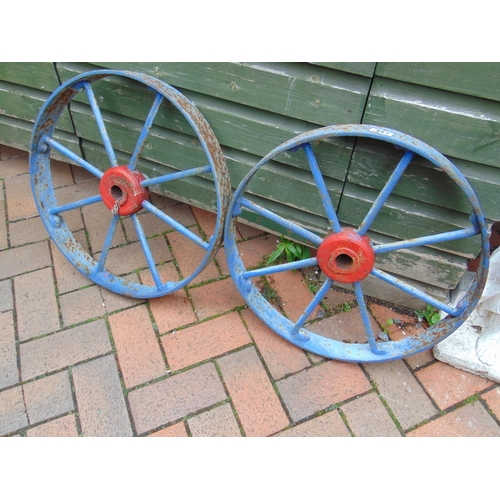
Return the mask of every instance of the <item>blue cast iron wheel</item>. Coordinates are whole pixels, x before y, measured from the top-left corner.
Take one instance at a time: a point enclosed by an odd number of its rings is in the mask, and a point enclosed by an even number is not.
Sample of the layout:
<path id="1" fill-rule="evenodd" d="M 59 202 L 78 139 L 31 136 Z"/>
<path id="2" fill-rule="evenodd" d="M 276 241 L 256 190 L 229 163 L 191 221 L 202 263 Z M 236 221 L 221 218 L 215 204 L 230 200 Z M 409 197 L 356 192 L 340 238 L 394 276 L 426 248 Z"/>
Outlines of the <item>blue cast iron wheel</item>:
<path id="1" fill-rule="evenodd" d="M 174 292 L 190 283 L 211 261 L 222 243 L 224 223 L 231 195 L 229 176 L 220 146 L 210 126 L 192 102 L 177 90 L 156 78 L 128 71 L 97 70 L 81 74 L 60 86 L 44 104 L 35 122 L 30 149 L 30 171 L 33 194 L 43 223 L 58 248 L 73 265 L 93 282 L 118 294 L 138 298 L 154 298 Z M 211 207 L 217 214 L 213 235 L 205 235 L 190 221 L 186 222 L 160 204 L 152 203 L 152 188 L 160 185 L 168 191 L 170 184 L 189 181 L 208 190 L 212 194 Z M 105 151 L 106 164 L 98 167 L 96 162 L 82 158 L 60 139 L 56 129 L 57 124 L 71 106 L 89 121 L 94 135 L 92 141 Z M 141 160 L 144 152 L 155 148 L 149 141 L 155 134 L 155 119 L 169 120 L 180 129 L 174 132 L 170 144 L 195 150 L 196 164 L 191 167 L 168 162 L 168 170 L 154 162 Z M 200 263 L 183 272 L 168 273 L 166 279 L 155 262 L 155 251 L 161 246 L 164 255 L 168 254 L 168 237 L 173 232 L 195 250 Z M 133 104 L 136 91 L 144 104 L 145 114 L 139 119 L 110 118 L 117 108 L 101 110 L 106 99 L 95 90 L 95 84 L 102 85 L 113 85 L 111 95 L 119 102 L 123 92 Z M 75 185 L 74 193 L 68 195 L 69 187 L 54 186 L 53 169 L 58 167 L 53 158 L 54 151 L 62 158 L 81 167 L 80 171 L 91 181 Z M 102 228 L 99 244 L 91 239 L 84 243 L 73 234 L 82 227 L 71 222 L 87 213 L 103 219 L 96 224 Z M 150 273 L 147 279 L 140 278 L 140 262 L 133 262 L 129 268 L 125 268 L 126 245 L 132 243 L 139 249 L 142 272 Z M 135 133 L 136 141 L 126 145 L 120 134 L 128 126 L 128 135 Z M 150 236 L 152 231 L 167 241 L 159 242 Z M 147 221 L 154 230 L 146 230 L 141 220 Z M 111 268 L 112 260 L 117 261 L 116 271 Z"/>
<path id="2" fill-rule="evenodd" d="M 326 127 L 301 134 L 277 147 L 261 160 L 244 178 L 235 192 L 226 221 L 224 246 L 232 278 L 247 304 L 264 323 L 287 341 L 303 349 L 323 357 L 350 362 L 377 362 L 400 359 L 426 350 L 445 338 L 458 328 L 472 312 L 480 297 L 487 278 L 489 255 L 488 232 L 483 213 L 475 193 L 463 175 L 448 159 L 428 145 L 410 136 L 394 130 L 367 125 L 340 125 Z M 375 242 L 370 229 L 411 163 L 416 160 L 425 162 L 432 169 L 437 169 L 449 177 L 470 204 L 470 217 L 464 215 L 465 222 L 461 228 L 381 243 Z M 388 143 L 397 156 L 388 178 L 357 227 L 351 227 L 341 224 L 319 159 L 325 160 L 324 152 L 317 156 L 315 149 L 324 141 L 339 140 L 338 137 L 378 144 Z M 388 253 L 463 240 L 469 243 L 472 237 L 480 247 L 481 262 L 468 288 L 456 305 L 435 298 L 425 291 L 379 267 L 379 258 Z M 374 329 L 362 283 L 369 277 L 381 280 L 401 291 L 445 313 L 439 321 L 426 328 L 417 329 L 417 333 L 393 340 L 381 336 L 382 331 Z M 260 195 L 258 183 L 266 179 L 278 161 L 294 165 L 293 157 L 301 154 L 317 197 L 327 227 L 322 231 L 279 214 L 279 205 Z M 316 256 L 285 263 L 264 263 L 259 266 L 247 269 L 238 250 L 236 221 L 239 217 L 272 228 L 293 240 L 304 242 L 310 247 L 317 249 Z M 311 316 L 335 283 L 352 286 L 363 330 L 356 339 L 336 339 L 326 335 L 317 326 L 323 319 Z M 285 310 L 272 303 L 272 298 L 262 285 L 264 279 L 271 281 L 277 273 L 292 270 L 304 270 L 316 265 L 325 277 L 324 281 L 312 295 L 309 305 L 302 311 L 297 311 L 294 320 L 289 319 Z M 274 190 L 285 189 L 279 185 L 275 185 Z M 295 200 L 287 200 L 293 205 L 299 204 Z"/>

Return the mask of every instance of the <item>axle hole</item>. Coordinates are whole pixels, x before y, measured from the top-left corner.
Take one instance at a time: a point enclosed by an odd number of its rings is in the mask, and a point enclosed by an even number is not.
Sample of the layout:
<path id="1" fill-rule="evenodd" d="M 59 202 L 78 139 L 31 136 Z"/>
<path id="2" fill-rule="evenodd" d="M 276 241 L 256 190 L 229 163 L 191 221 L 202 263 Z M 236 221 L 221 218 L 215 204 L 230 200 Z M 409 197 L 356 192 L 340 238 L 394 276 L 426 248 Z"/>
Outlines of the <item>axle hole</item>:
<path id="1" fill-rule="evenodd" d="M 339 254 L 335 259 L 335 263 L 337 267 L 338 268 L 344 270 L 348 269 L 352 266 L 354 262 L 352 258 L 349 255 L 345 254 Z"/>
<path id="2" fill-rule="evenodd" d="M 117 200 L 117 202 L 121 200 L 123 196 L 123 192 L 121 188 L 119 186 L 115 185 L 113 185 L 110 190 L 111 195 L 116 202 Z"/>

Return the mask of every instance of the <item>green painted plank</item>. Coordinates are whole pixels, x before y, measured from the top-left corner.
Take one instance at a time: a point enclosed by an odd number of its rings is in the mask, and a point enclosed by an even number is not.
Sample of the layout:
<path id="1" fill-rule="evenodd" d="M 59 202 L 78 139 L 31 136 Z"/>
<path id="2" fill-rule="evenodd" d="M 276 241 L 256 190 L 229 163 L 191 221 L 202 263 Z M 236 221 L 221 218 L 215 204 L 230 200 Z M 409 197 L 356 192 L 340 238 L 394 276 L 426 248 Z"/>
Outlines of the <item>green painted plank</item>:
<path id="1" fill-rule="evenodd" d="M 32 125 L 26 122 L 9 117 L 4 116 L 0 113 L 0 143 L 25 151 L 29 151 L 32 129 Z"/>
<path id="2" fill-rule="evenodd" d="M 450 176 L 434 167 L 426 160 L 420 157 L 415 157 L 396 186 L 393 192 L 402 197 L 427 203 L 435 206 L 447 208 L 469 214 L 473 208 L 470 201 L 457 184 Z M 348 179 L 350 183 L 380 190 L 384 187 L 395 167 L 401 159 L 403 153 L 390 145 L 380 141 L 358 140 L 349 170 Z M 500 217 L 500 206 L 498 202 L 500 191 L 500 182 L 499 174 L 496 168 L 450 158 L 457 168 L 468 180 L 478 197 L 487 218 L 498 221 Z"/>
<path id="3" fill-rule="evenodd" d="M 28 122 L 14 118 L 5 116 L 0 114 L 0 143 L 5 144 L 18 149 L 29 151 L 33 125 Z M 54 134 L 55 139 L 75 153 L 81 155 L 78 140 L 75 135 L 62 131 L 56 130 Z M 62 161 L 68 161 L 67 157 L 60 154 L 56 151 L 52 151 L 50 157 Z"/>
<path id="4" fill-rule="evenodd" d="M 0 114 L 16 118 L 34 123 L 42 106 L 50 96 L 50 93 L 19 85 L 0 81 Z M 69 115 L 68 111 L 64 111 L 57 123 L 57 128 L 72 133 L 74 130 Z"/>
<path id="5" fill-rule="evenodd" d="M 352 73 L 368 77 L 372 77 L 374 75 L 375 69 L 377 63 L 373 62 L 314 62 L 310 64 L 314 64 L 317 65 L 350 73 Z"/>
<path id="6" fill-rule="evenodd" d="M 375 75 L 379 76 L 436 88 L 478 97 L 500 101 L 500 63 L 496 62 L 416 62 L 410 63 L 396 62 L 381 62 L 377 64 Z"/>
<path id="7" fill-rule="evenodd" d="M 405 199 L 395 195 L 391 195 L 386 202 L 370 227 L 371 231 L 401 239 L 409 239 L 461 229 L 471 226 L 467 214 L 462 214 L 451 210 L 422 203 L 418 201 Z M 380 191 L 346 183 L 339 209 L 339 219 L 346 224 L 358 226 L 362 221 L 374 202 Z M 440 244 L 433 246 L 469 258 L 475 257 L 480 249 L 478 236 Z"/>
<path id="8" fill-rule="evenodd" d="M 500 179 L 498 170 L 488 166 L 451 158 L 452 162 L 457 166 L 466 177 L 477 195 L 486 218 L 495 221 L 500 221 L 500 205 L 498 201 L 500 198 Z"/>
<path id="9" fill-rule="evenodd" d="M 467 259 L 462 257 L 441 251 L 434 248 L 418 247 L 408 250 L 401 250 L 377 255 L 375 264 L 376 268 L 383 270 L 392 274 L 418 281 L 438 288 L 447 290 L 455 288 L 465 273 L 467 268 Z M 392 243 L 395 239 L 376 233 L 368 232 L 367 234 L 371 239 L 374 244 Z"/>
<path id="10" fill-rule="evenodd" d="M 309 230 L 318 235 L 325 235 L 328 231 L 328 221 L 323 217 L 309 212 L 303 211 L 294 207 L 263 198 L 247 191 L 243 197 L 265 208 L 282 217 L 288 221 L 292 221 L 298 225 Z M 245 209 L 244 208 L 238 220 L 246 221 L 257 227 L 262 228 L 278 235 L 282 234 L 287 237 L 301 242 L 305 242 L 302 238 L 298 236 L 293 232 L 252 211 Z"/>
<path id="11" fill-rule="evenodd" d="M 442 153 L 456 158 L 496 167 L 500 167 L 500 103 L 401 82 L 375 77 L 363 123 L 385 126 L 408 133 L 428 143 Z"/>
<path id="12" fill-rule="evenodd" d="M 193 102 L 208 121 L 221 145 L 262 157 L 277 146 L 302 132 L 315 129 L 315 125 L 219 99 L 180 89 L 186 97 Z M 135 85 L 129 80 L 115 78 L 102 82 L 98 82 L 93 86 L 102 109 L 139 120 L 144 120 L 152 104 L 152 97 L 149 91 L 142 91 L 142 85 Z M 340 138 L 323 143 L 318 152 L 318 160 L 335 180 L 344 180 L 351 154 L 353 140 Z M 190 126 L 173 106 L 165 103 L 160 109 L 154 124 L 187 134 L 195 135 Z M 305 158 L 299 155 L 289 158 L 291 164 L 303 168 L 308 168 Z M 79 74 L 72 65 L 70 74 L 68 68 L 61 68 L 61 72 L 65 78 Z M 82 103 L 87 101 L 84 96 L 79 96 L 75 99 Z M 79 70 L 84 68 L 78 65 Z"/>
<path id="13" fill-rule="evenodd" d="M 0 62 L 0 80 L 29 87 L 52 92 L 60 85 L 52 62 Z"/>
<path id="14" fill-rule="evenodd" d="M 144 63 L 137 62 L 125 63 L 103 62 L 93 64 L 113 69 L 122 69 L 144 73 L 154 76 L 173 86 L 244 105 L 320 125 L 328 125 L 338 123 L 360 123 L 370 84 L 370 79 L 361 76 L 303 63 Z"/>
<path id="15" fill-rule="evenodd" d="M 254 192 L 263 197 L 325 217 L 325 212 L 321 204 L 319 193 L 310 171 L 289 166 L 283 163 L 272 162 L 262 168 L 254 178 L 249 187 L 250 192 Z M 166 129 L 154 128 L 150 134 L 148 142 L 141 157 L 154 162 L 158 167 L 158 175 L 163 174 L 161 164 L 178 170 L 182 170 L 207 165 L 207 159 L 200 145 L 190 137 Z M 128 118 L 118 121 L 105 115 L 105 121 L 108 132 L 115 150 L 131 154 L 140 131 L 141 123 Z M 80 106 L 73 106 L 73 115 L 79 136 L 95 143 L 100 143 L 100 136 L 87 109 Z M 227 163 L 234 188 L 256 161 L 251 157 L 240 153 L 233 154 L 225 154 L 229 158 Z M 337 206 L 342 188 L 342 183 L 326 177 L 325 182 L 331 193 L 334 206 Z M 106 168 L 110 164 L 106 156 L 96 165 L 100 168 Z M 235 176 L 235 163 L 237 171 Z"/>

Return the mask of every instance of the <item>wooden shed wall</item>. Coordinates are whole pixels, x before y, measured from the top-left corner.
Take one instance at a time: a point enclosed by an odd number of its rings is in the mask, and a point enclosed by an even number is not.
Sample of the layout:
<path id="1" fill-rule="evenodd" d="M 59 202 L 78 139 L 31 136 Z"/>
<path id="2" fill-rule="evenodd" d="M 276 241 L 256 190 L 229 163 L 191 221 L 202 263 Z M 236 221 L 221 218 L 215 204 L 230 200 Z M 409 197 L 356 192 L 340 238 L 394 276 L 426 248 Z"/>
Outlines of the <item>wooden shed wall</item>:
<path id="1" fill-rule="evenodd" d="M 233 187 L 237 186 L 247 171 L 276 146 L 302 132 L 330 124 L 363 123 L 385 126 L 406 132 L 428 143 L 450 158 L 469 180 L 477 193 L 489 220 L 500 220 L 499 192 L 500 188 L 500 64 L 494 63 L 53 63 L 0 63 L 0 142 L 28 151 L 32 126 L 41 105 L 59 84 L 84 71 L 101 68 L 132 70 L 152 75 L 174 86 L 195 103 L 212 127 L 224 151 Z M 462 227 L 467 224 L 470 206 L 455 184 L 446 176 L 422 162 L 411 166 L 372 228 L 370 235 L 375 241 L 390 241 L 395 238 L 418 236 L 429 230 L 436 232 Z M 358 225 L 397 162 L 397 150 L 374 141 L 330 140 L 317 155 L 342 223 Z M 251 187 L 254 195 L 281 214 L 318 231 L 326 230 L 326 221 L 305 158 L 299 154 L 281 158 L 267 167 Z M 477 252 L 476 242 L 464 240 L 429 248 L 394 253 L 381 264 L 384 268 L 404 277 L 421 281 L 437 291 L 454 288 L 465 270 L 465 262 Z M 201 152 L 189 127 L 169 108 L 159 114 L 142 160 L 143 167 L 155 172 L 198 165 Z M 126 161 L 151 103 L 147 98 L 131 96 L 135 85 L 116 80 L 98 89 L 99 102 L 118 156 Z M 58 129 L 58 140 L 99 166 L 106 167 L 107 161 L 88 106 L 81 100 L 71 104 L 71 115 L 62 116 Z M 213 186 L 208 182 L 191 180 L 177 183 L 166 193 L 207 209 L 213 209 Z M 439 263 L 439 273 L 430 272 L 429 263 Z M 262 222 L 253 217 L 250 221 L 258 225 Z"/>

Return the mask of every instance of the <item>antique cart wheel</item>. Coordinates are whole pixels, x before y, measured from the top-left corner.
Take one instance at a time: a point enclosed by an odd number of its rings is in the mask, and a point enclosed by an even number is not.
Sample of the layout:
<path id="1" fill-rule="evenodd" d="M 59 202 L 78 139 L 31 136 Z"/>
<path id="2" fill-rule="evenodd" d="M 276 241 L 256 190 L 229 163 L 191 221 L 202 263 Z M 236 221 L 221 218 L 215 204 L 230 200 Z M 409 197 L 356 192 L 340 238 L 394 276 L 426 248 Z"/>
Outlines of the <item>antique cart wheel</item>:
<path id="1" fill-rule="evenodd" d="M 177 90 L 159 80 L 146 75 L 125 71 L 97 70 L 82 74 L 66 82 L 54 92 L 43 106 L 34 125 L 30 153 L 30 170 L 33 193 L 41 217 L 52 239 L 67 259 L 92 281 L 119 294 L 139 298 L 153 298 L 171 293 L 185 286 L 207 266 L 222 243 L 223 226 L 231 194 L 228 174 L 223 154 L 212 130 L 197 108 Z M 147 144 L 151 127 L 164 102 L 181 113 L 196 136 L 206 159 L 191 168 L 149 177 L 141 171 L 140 156 Z M 131 157 L 124 165 L 119 163 L 92 84 L 107 77 L 123 77 L 134 87 L 141 87 L 140 91 L 150 93 L 152 105 L 143 124 L 139 126 L 137 143 L 130 145 Z M 215 184 L 216 227 L 207 240 L 150 202 L 149 187 L 200 176 Z M 54 137 L 56 124 L 72 99 L 81 92 L 87 97 L 96 127 L 109 159 L 109 167 L 103 171 L 73 152 Z M 155 218 L 155 223 L 175 230 L 200 251 L 201 258 L 198 267 L 187 276 L 179 275 L 163 280 L 156 266 L 152 250 L 139 216 L 146 213 Z M 129 226 L 142 250 L 141 260 L 145 259 L 144 269 L 149 269 L 151 278 L 147 284 L 131 279 L 122 271 L 116 273 L 109 269 L 107 262 L 117 228 L 126 217 L 130 219 Z M 69 201 L 58 202 L 58 192 L 53 185 L 51 150 L 56 150 L 59 154 L 83 168 L 90 177 L 95 176 L 95 193 Z M 102 222 L 106 235 L 99 251 L 86 251 L 77 241 L 65 218 L 72 211 L 91 208 L 103 208 L 107 216 Z"/>
<path id="2" fill-rule="evenodd" d="M 480 297 L 486 281 L 489 258 L 488 234 L 483 214 L 475 193 L 458 169 L 440 153 L 417 139 L 394 130 L 366 125 L 341 125 L 327 127 L 304 133 L 280 145 L 263 158 L 245 177 L 235 192 L 226 221 L 225 238 L 225 250 L 231 274 L 236 285 L 248 305 L 263 322 L 286 340 L 303 349 L 327 358 L 355 362 L 376 362 L 399 359 L 429 348 L 455 331 L 471 313 Z M 387 244 L 374 244 L 366 233 L 413 158 L 419 156 L 448 175 L 461 189 L 471 204 L 470 227 L 439 234 L 429 235 Z M 323 139 L 341 137 L 366 138 L 392 143 L 401 153 L 401 159 L 358 228 L 343 228 L 339 221 L 313 149 Z M 463 298 L 454 306 L 440 301 L 398 278 L 377 268 L 376 256 L 382 253 L 471 237 L 480 234 L 481 244 L 481 262 L 477 272 Z M 329 224 L 327 235 L 320 235 L 264 207 L 252 193 L 249 184 L 262 166 L 284 152 L 288 157 L 303 148 Z M 370 274 L 446 313 L 439 322 L 415 335 L 409 335 L 399 340 L 382 341 L 372 326 L 367 302 L 362 290 L 362 282 Z M 236 220 L 243 210 L 282 228 L 284 233 L 317 249 L 317 256 L 285 264 L 269 265 L 254 269 L 246 269 L 236 243 Z M 335 282 L 352 284 L 364 330 L 361 342 L 335 340 L 311 331 L 310 314 L 320 303 Z M 260 279 L 291 269 L 302 269 L 317 265 L 327 278 L 298 319 L 293 321 L 267 300 L 258 285 Z M 264 172 L 256 177 L 264 177 Z"/>

